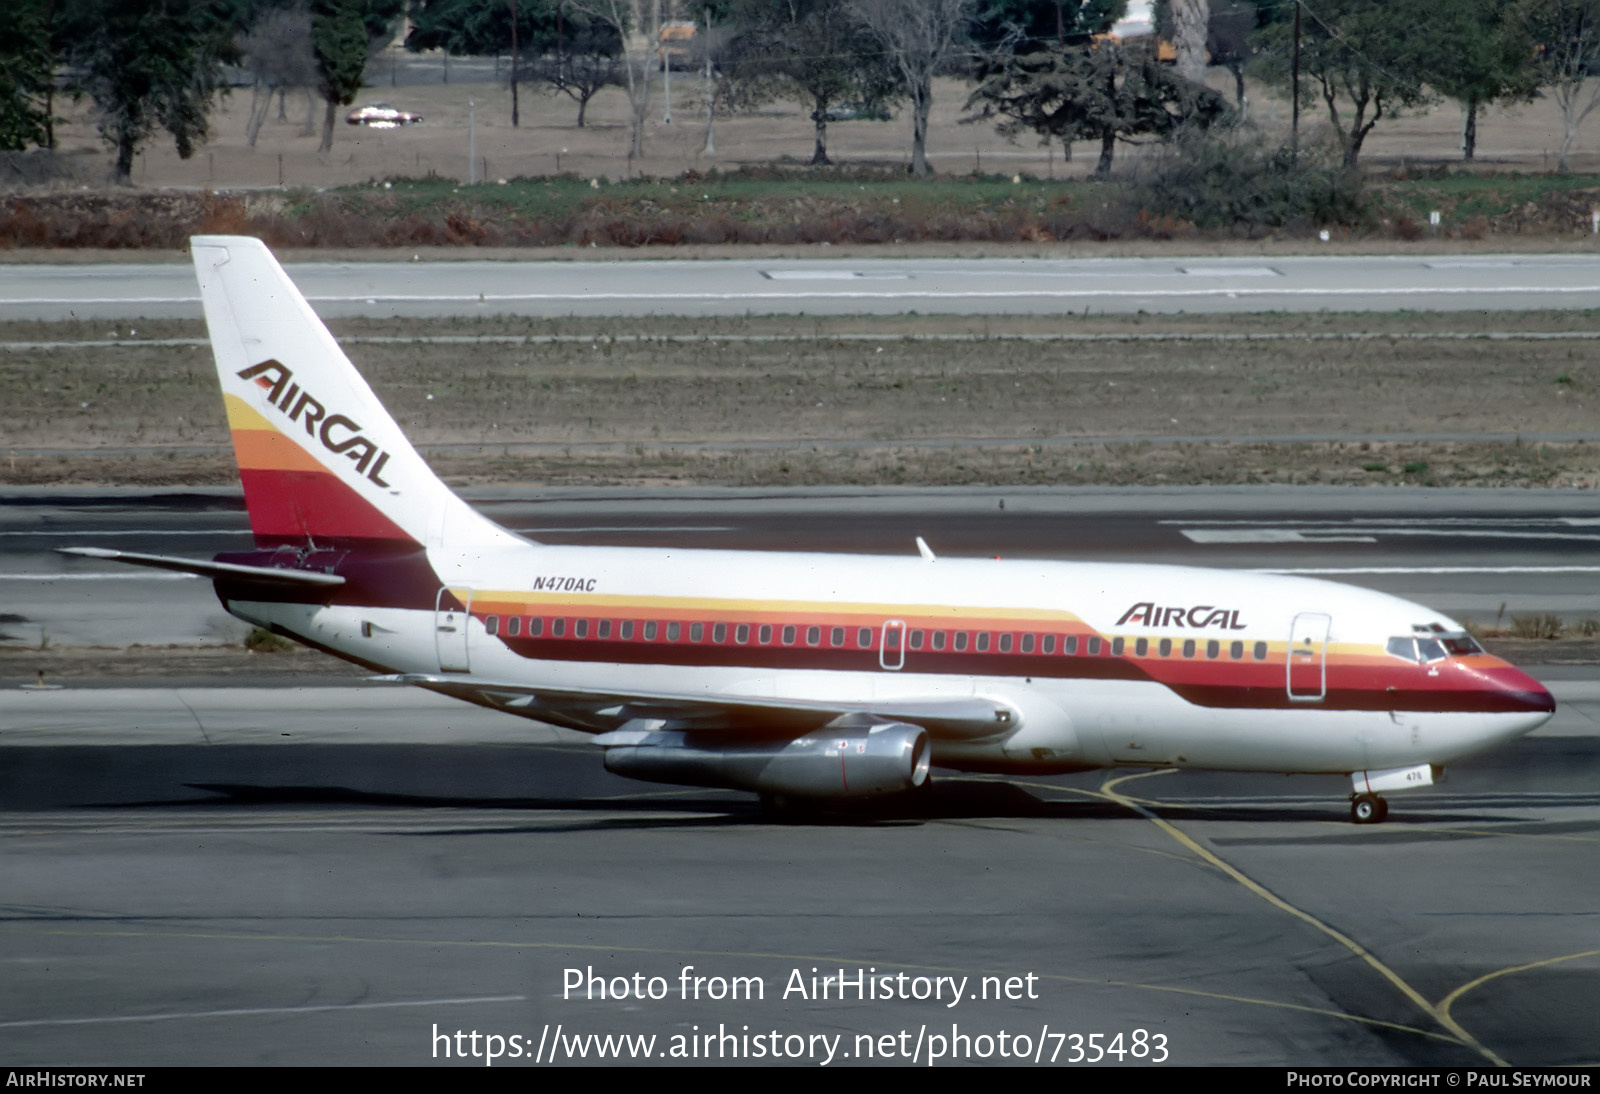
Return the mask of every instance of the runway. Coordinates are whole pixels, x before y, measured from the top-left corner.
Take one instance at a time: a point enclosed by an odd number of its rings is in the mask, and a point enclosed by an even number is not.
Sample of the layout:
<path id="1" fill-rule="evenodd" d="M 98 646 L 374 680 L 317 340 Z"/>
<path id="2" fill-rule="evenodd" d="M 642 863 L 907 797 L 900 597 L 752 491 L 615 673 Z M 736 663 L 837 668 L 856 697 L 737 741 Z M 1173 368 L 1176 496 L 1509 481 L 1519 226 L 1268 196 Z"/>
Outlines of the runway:
<path id="1" fill-rule="evenodd" d="M 1388 824 L 1358 829 L 1345 821 L 1346 779 L 1120 771 L 1002 780 L 937 772 L 932 795 L 867 811 L 772 823 L 745 794 L 643 785 L 608 775 L 585 739 L 411 691 L 369 686 L 86 687 L 0 694 L 0 876 L 4 877 L 0 1043 L 15 1064 L 449 1063 L 510 1065 L 636 1059 L 808 1064 L 1074 1062 L 1190 1064 L 1593 1064 L 1598 1043 L 1595 850 L 1600 844 L 1600 691 L 1590 666 L 1540 667 L 1563 709 L 1545 730 L 1450 770 L 1447 783 L 1395 799 Z M 1347 579 L 1464 598 L 1584 611 L 1595 560 L 1592 500 L 1582 493 L 1147 491 L 861 491 L 799 496 L 755 491 L 474 493 L 474 504 L 527 535 L 553 541 L 900 551 L 919 533 L 947 554 L 1014 553 L 1352 572 Z M 205 602 L 208 584 L 69 581 L 66 570 L 95 567 L 44 553 L 60 540 L 198 555 L 238 543 L 244 519 L 232 492 L 101 494 L 58 490 L 0 499 L 0 557 L 8 574 L 55 565 L 60 578 L 30 582 L 63 631 L 99 612 L 116 627 L 186 618 L 172 592 Z"/>
<path id="2" fill-rule="evenodd" d="M 736 1039 L 705 1050 L 713 1060 L 749 1061 L 746 1033 L 802 1039 L 792 1063 L 847 1063 L 889 1059 L 927 1064 L 937 1035 L 957 1062 L 996 1063 L 1001 1033 L 1066 1065 L 1087 1043 L 1156 1046 L 1175 1064 L 1593 1064 L 1597 1039 L 1594 855 L 1600 832 L 1596 736 L 1535 736 L 1452 770 L 1450 783 L 1398 800 L 1389 824 L 1357 829 L 1342 820 L 1343 779 L 1111 773 L 1005 781 L 946 775 L 926 799 L 866 813 L 771 824 L 740 794 L 643 786 L 605 775 L 590 745 L 509 741 L 469 710 L 452 726 L 432 703 L 366 709 L 355 688 L 303 692 L 281 709 L 257 693 L 197 695 L 168 722 L 165 696 L 106 692 L 32 697 L 48 704 L 121 704 L 125 727 L 156 711 L 149 742 L 67 746 L 68 718 L 26 745 L 0 747 L 0 866 L 7 881 L 0 949 L 9 989 L 0 1003 L 0 1041 L 10 1064 L 441 1064 L 439 1031 L 520 1037 L 528 1063 L 540 1038 L 599 1054 L 590 1034 L 655 1037 L 645 1057 L 666 1064 L 673 1038 L 724 1031 Z M 967 982 L 964 1000 L 860 997 L 847 984 L 865 973 Z M 591 998 L 563 987 L 587 976 L 659 979 L 661 998 Z M 684 993 L 684 974 L 760 985 L 761 997 L 737 1000 Z M 974 998 L 985 977 L 1017 985 L 1012 997 Z M 7 725 L 18 722 L 16 692 L 6 695 Z M 301 713 L 314 702 L 343 721 Z M 1106 1063 L 1153 1065 L 1127 1053 Z"/>
<path id="3" fill-rule="evenodd" d="M 899 314 L 903 313 L 1024 314 L 1238 313 L 1270 311 L 1336 311 L 1587 309 L 1600 297 L 1600 258 L 1584 254 L 1344 256 L 1266 256 L 1245 258 L 945 259 L 831 259 L 824 253 L 813 259 L 572 261 L 538 262 L 479 260 L 417 262 L 291 263 L 285 268 L 323 317 L 610 316 L 737 316 L 751 314 Z M 128 263 L 99 265 L 0 265 L 0 319 L 90 319 L 197 318 L 202 313 L 189 263 Z"/>
<path id="4" fill-rule="evenodd" d="M 1527 614 L 1553 613 L 1570 622 L 1600 617 L 1600 512 L 1589 492 L 1324 488 L 915 490 L 854 488 L 808 491 L 758 489 L 463 491 L 490 518 L 530 538 L 554 543 L 815 551 L 913 552 L 919 534 L 941 555 L 1152 562 L 1303 573 L 1370 587 L 1422 602 L 1453 616 L 1488 623 Z M 222 611 L 205 580 L 60 556 L 54 547 L 86 546 L 205 557 L 250 545 L 241 494 L 234 489 L 85 491 L 65 488 L 0 492 L 0 637 L 0 642 L 111 645 L 237 641 L 245 628 Z"/>

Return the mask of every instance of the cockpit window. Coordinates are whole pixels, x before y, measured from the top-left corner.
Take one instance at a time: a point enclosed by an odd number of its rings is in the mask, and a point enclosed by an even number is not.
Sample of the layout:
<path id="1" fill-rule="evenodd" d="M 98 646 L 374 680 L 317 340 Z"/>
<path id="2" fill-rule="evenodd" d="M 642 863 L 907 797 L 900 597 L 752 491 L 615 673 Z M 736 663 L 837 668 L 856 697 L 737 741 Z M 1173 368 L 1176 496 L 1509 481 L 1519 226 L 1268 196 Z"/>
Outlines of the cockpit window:
<path id="1" fill-rule="evenodd" d="M 1413 639 L 1409 637 L 1395 637 L 1388 640 L 1386 651 L 1389 655 L 1411 662 L 1417 661 Z"/>
<path id="2" fill-rule="evenodd" d="M 1443 633 L 1439 636 L 1395 637 L 1388 640 L 1385 651 L 1390 655 L 1414 663 L 1432 663 L 1453 656 L 1465 656 L 1484 653 L 1482 647 L 1466 632 Z"/>
<path id="3" fill-rule="evenodd" d="M 1429 663 L 1445 659 L 1447 655 L 1444 648 L 1440 642 L 1432 638 L 1417 638 L 1416 643 L 1417 651 L 1421 661 Z"/>

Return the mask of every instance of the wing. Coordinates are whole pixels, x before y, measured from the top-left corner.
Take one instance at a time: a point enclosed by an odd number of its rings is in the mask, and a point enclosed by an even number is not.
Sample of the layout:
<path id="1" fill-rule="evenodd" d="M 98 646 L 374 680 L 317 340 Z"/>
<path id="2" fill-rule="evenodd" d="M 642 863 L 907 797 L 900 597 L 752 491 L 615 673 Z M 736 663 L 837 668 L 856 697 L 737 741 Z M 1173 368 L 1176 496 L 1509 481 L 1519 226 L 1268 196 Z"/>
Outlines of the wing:
<path id="1" fill-rule="evenodd" d="M 1016 723 L 1018 713 L 1006 703 L 985 697 L 910 697 L 871 702 L 847 702 L 699 694 L 650 693 L 519 684 L 456 675 L 400 674 L 377 678 L 383 681 L 416 685 L 447 695 L 570 728 L 603 733 L 631 723 L 650 722 L 655 729 L 724 733 L 746 737 L 792 737 L 825 727 L 846 715 L 858 715 L 921 726 L 936 738 L 974 740 L 1008 732 Z"/>

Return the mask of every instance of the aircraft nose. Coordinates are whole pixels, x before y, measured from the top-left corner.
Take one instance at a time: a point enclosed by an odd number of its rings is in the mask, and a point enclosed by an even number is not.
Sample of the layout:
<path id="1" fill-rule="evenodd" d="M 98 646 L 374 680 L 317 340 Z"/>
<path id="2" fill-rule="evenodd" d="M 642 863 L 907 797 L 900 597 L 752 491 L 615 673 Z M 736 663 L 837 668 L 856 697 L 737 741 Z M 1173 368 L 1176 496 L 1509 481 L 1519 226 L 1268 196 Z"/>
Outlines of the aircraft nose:
<path id="1" fill-rule="evenodd" d="M 1489 676 L 1501 700 L 1513 709 L 1533 713 L 1541 713 L 1547 717 L 1555 713 L 1556 705 L 1554 698 L 1546 687 L 1523 671 L 1508 664 L 1503 664 L 1490 672 Z"/>

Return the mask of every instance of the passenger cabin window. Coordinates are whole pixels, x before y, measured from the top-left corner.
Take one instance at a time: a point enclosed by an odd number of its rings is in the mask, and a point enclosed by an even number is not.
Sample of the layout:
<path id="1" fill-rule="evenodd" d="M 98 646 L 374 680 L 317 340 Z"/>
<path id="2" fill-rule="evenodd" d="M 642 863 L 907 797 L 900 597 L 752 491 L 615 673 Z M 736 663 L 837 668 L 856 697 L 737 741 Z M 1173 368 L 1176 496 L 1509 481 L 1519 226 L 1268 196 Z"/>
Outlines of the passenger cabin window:
<path id="1" fill-rule="evenodd" d="M 1160 657 L 1167 657 L 1171 655 L 1173 645 L 1171 638 L 1164 638 L 1159 641 L 1158 653 Z"/>
<path id="2" fill-rule="evenodd" d="M 1125 639 L 1121 637 L 1115 637 L 1111 644 L 1111 653 L 1115 656 L 1122 656 L 1125 648 Z"/>
<path id="3" fill-rule="evenodd" d="M 655 621 L 647 621 L 644 626 L 643 631 L 643 636 L 646 641 L 654 641 L 657 635 L 658 625 Z"/>
<path id="4" fill-rule="evenodd" d="M 565 619 L 561 618 L 554 618 L 551 624 L 551 633 L 552 637 L 563 637 L 565 633 Z"/>
<path id="5" fill-rule="evenodd" d="M 941 631 L 932 631 L 931 644 L 933 649 L 937 651 L 941 651 L 945 648 L 946 640 L 945 632 Z"/>
<path id="6" fill-rule="evenodd" d="M 1216 659 L 1220 653 L 1220 642 L 1216 640 L 1208 640 L 1206 647 L 1206 657 L 1209 659 Z"/>
<path id="7" fill-rule="evenodd" d="M 772 640 L 773 629 L 771 625 L 763 625 L 759 626 L 758 635 L 758 643 L 764 645 L 769 644 Z"/>
<path id="8" fill-rule="evenodd" d="M 976 637 L 975 647 L 978 652 L 988 652 L 989 646 L 990 636 L 988 632 L 979 632 Z"/>
<path id="9" fill-rule="evenodd" d="M 485 628 L 488 635 L 493 636 L 497 634 L 499 621 L 497 615 L 488 615 L 485 621 Z"/>
<path id="10" fill-rule="evenodd" d="M 736 626 L 735 637 L 736 644 L 747 644 L 749 640 L 750 632 L 749 624 L 740 624 Z"/>
<path id="11" fill-rule="evenodd" d="M 1267 659 L 1268 649 L 1267 643 L 1259 641 L 1254 644 L 1253 655 L 1255 660 L 1260 661 L 1264 661 Z"/>
<path id="12" fill-rule="evenodd" d="M 574 624 L 574 636 L 581 639 L 587 637 L 589 621 L 585 619 L 577 619 Z"/>
<path id="13" fill-rule="evenodd" d="M 1183 644 L 1182 651 L 1183 657 L 1188 658 L 1194 658 L 1196 650 L 1196 642 L 1192 639 L 1186 639 Z"/>
<path id="14" fill-rule="evenodd" d="M 1078 649 L 1079 641 L 1077 636 L 1073 635 L 1064 638 L 1062 648 L 1064 655 L 1076 655 Z"/>
<path id="15" fill-rule="evenodd" d="M 1233 660 L 1241 660 L 1244 656 L 1244 643 L 1241 641 L 1233 641 L 1230 646 L 1230 658 Z"/>
<path id="16" fill-rule="evenodd" d="M 1045 655 L 1053 654 L 1055 649 L 1055 636 L 1051 635 L 1045 635 L 1042 640 L 1041 651 Z"/>
<path id="17" fill-rule="evenodd" d="M 1034 652 L 1035 646 L 1035 636 L 1031 633 L 1025 634 L 1021 637 L 1021 651 L 1025 654 L 1030 654 Z"/>
<path id="18" fill-rule="evenodd" d="M 811 626 L 807 628 L 806 637 L 806 644 L 809 646 L 819 646 L 821 639 L 821 629 L 817 626 Z"/>
<path id="19" fill-rule="evenodd" d="M 1087 652 L 1089 656 L 1096 656 L 1100 654 L 1101 644 L 1101 639 L 1097 636 L 1092 636 L 1088 639 L 1087 646 Z"/>
<path id="20" fill-rule="evenodd" d="M 968 642 L 968 634 L 962 630 L 954 633 L 954 649 L 959 652 L 966 650 Z"/>
<path id="21" fill-rule="evenodd" d="M 795 644 L 797 630 L 794 625 L 785 625 L 782 629 L 782 644 L 786 646 Z"/>
<path id="22" fill-rule="evenodd" d="M 598 621 L 597 628 L 597 637 L 600 639 L 608 639 L 611 637 L 612 625 L 612 621 L 608 619 Z"/>
<path id="23" fill-rule="evenodd" d="M 871 648 L 872 644 L 872 628 L 862 627 L 858 629 L 857 638 L 857 644 L 858 648 L 865 649 Z"/>
<path id="24" fill-rule="evenodd" d="M 718 623 L 713 625 L 713 629 L 712 634 L 714 642 L 719 644 L 725 642 L 727 637 L 727 625 L 723 623 Z"/>
<path id="25" fill-rule="evenodd" d="M 668 622 L 666 630 L 666 637 L 668 641 L 676 642 L 680 639 L 681 631 L 681 624 L 677 622 Z"/>
<path id="26" fill-rule="evenodd" d="M 831 628 L 830 637 L 830 644 L 834 647 L 842 647 L 845 642 L 845 628 L 836 626 Z"/>
<path id="27" fill-rule="evenodd" d="M 1149 639 L 1141 637 L 1136 640 L 1135 645 L 1135 655 L 1142 658 L 1148 654 Z"/>

